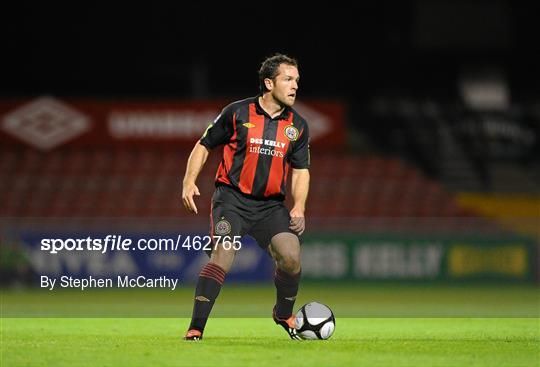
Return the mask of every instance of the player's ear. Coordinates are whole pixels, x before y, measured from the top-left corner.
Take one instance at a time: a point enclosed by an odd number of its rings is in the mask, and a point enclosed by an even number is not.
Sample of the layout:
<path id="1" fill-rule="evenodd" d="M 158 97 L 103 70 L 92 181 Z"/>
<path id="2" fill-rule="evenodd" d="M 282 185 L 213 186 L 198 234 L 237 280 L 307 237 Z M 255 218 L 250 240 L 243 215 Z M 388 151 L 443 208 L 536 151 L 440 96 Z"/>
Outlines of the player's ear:
<path id="1" fill-rule="evenodd" d="M 265 78 L 264 81 L 265 85 L 267 90 L 270 91 L 273 89 L 274 84 L 273 80 L 269 78 Z"/>

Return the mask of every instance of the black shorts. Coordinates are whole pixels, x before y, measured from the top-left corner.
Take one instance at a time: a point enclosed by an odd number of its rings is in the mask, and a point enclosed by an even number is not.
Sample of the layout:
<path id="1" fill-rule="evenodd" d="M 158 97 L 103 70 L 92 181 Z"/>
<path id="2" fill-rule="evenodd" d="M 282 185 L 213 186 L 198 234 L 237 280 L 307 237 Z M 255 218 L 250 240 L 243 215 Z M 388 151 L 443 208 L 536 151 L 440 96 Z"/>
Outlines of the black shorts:
<path id="1" fill-rule="evenodd" d="M 271 199 L 257 199 L 251 198 L 232 188 L 227 186 L 221 185 L 217 187 L 212 199 L 211 220 L 211 225 L 210 232 L 212 236 L 243 236 L 247 234 L 253 237 L 261 248 L 266 250 L 270 243 L 272 237 L 277 234 L 285 232 L 295 234 L 289 227 L 291 218 L 289 212 L 281 200 Z"/>

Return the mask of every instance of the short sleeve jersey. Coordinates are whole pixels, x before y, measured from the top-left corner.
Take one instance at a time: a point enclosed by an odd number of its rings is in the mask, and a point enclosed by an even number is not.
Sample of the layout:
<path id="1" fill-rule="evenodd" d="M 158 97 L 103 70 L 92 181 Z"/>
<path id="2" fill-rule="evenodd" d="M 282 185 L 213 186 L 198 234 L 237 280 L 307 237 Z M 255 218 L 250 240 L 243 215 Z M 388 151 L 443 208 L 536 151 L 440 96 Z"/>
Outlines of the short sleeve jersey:
<path id="1" fill-rule="evenodd" d="M 268 115 L 259 104 L 258 96 L 232 103 L 226 107 L 222 111 L 208 128 L 200 140 L 201 144 L 210 149 L 224 144 L 223 157 L 217 171 L 216 178 L 216 184 L 222 184 L 234 187 L 245 194 L 257 198 L 275 198 L 283 200 L 286 193 L 286 184 L 288 171 L 290 167 L 297 169 L 308 169 L 310 164 L 308 123 L 292 108 L 286 107 L 280 115 L 273 118 Z"/>

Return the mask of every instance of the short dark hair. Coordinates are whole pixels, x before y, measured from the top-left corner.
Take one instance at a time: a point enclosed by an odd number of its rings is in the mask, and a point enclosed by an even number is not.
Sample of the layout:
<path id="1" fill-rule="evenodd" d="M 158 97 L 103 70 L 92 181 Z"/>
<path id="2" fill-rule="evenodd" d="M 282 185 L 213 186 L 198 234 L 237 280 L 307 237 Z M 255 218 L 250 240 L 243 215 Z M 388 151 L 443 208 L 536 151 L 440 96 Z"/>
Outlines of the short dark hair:
<path id="1" fill-rule="evenodd" d="M 268 91 L 263 81 L 267 78 L 274 80 L 277 77 L 280 64 L 285 64 L 297 67 L 298 69 L 298 64 L 297 60 L 284 54 L 277 53 L 268 57 L 263 61 L 259 70 L 259 83 L 260 91 L 263 92 Z"/>

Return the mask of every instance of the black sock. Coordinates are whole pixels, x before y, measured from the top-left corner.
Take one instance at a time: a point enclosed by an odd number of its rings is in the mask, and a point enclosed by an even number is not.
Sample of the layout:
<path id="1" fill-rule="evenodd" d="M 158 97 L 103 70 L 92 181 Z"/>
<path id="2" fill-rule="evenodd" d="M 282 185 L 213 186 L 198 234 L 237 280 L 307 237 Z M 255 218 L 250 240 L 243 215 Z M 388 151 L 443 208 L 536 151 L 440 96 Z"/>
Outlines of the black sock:
<path id="1" fill-rule="evenodd" d="M 277 293 L 275 311 L 276 316 L 281 319 L 288 319 L 292 314 L 294 305 L 298 291 L 301 271 L 296 274 L 290 274 L 277 268 L 274 277 L 274 282 L 276 287 Z"/>
<path id="2" fill-rule="evenodd" d="M 225 277 L 226 272 L 218 265 L 208 262 L 202 269 L 199 276 L 196 289 L 191 323 L 189 329 L 195 329 L 201 331 L 203 331 L 215 301 L 218 296 Z"/>

